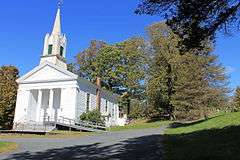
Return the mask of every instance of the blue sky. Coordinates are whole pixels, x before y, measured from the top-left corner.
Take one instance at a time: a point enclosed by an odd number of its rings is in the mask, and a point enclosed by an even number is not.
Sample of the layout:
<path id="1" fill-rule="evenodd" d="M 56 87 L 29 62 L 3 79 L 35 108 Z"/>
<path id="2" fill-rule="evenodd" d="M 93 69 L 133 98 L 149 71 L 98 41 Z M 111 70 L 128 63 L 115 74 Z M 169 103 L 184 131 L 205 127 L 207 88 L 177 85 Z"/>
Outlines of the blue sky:
<path id="1" fill-rule="evenodd" d="M 103 40 L 109 43 L 119 42 L 133 36 L 141 35 L 145 35 L 145 28 L 152 23 L 160 21 L 160 17 L 154 16 L 140 16 L 133 13 L 138 4 L 139 0 L 114 0 L 116 1 L 108 0 L 101 1 L 97 0 L 88 1 L 72 0 L 65 0 L 62 10 L 62 28 L 68 39 L 67 58 L 69 62 L 73 60 L 76 54 L 88 46 L 90 41 L 94 39 Z M 1 56 L 0 61 L 0 65 L 14 65 L 19 68 L 21 75 L 29 71 L 38 64 L 43 48 L 43 40 L 46 33 L 51 31 L 56 11 L 57 0 L 26 0 L 2 0 L 0 7 L 1 14 L 0 15 L 0 52 Z M 230 86 L 233 87 L 240 85 L 240 65 L 239 61 L 240 57 L 239 53 L 240 49 L 240 31 L 231 37 L 224 36 L 220 34 L 218 35 L 216 49 L 214 52 L 219 56 L 219 60 L 227 69 L 230 76 Z"/>

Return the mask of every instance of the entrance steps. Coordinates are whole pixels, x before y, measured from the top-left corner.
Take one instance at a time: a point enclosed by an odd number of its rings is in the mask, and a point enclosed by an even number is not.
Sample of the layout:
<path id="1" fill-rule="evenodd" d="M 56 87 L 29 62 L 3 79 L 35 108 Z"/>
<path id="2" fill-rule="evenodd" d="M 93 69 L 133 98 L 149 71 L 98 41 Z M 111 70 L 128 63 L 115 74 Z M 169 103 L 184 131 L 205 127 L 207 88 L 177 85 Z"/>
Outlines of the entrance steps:
<path id="1" fill-rule="evenodd" d="M 21 132 L 25 133 L 32 132 L 32 133 L 37 132 L 41 132 L 46 133 L 62 127 L 67 128 L 68 128 L 68 130 L 88 131 L 91 132 L 105 132 L 106 130 L 106 126 L 103 124 L 86 121 L 79 121 L 72 119 L 71 119 L 64 117 L 58 117 L 60 118 L 56 120 L 47 118 L 47 119 L 44 120 L 44 122 L 36 122 L 32 121 L 28 122 L 24 122 L 14 123 L 13 131 L 16 132 Z"/>
<path id="2" fill-rule="evenodd" d="M 13 131 L 18 132 L 27 132 L 25 133 L 30 132 L 28 133 L 33 132 L 33 133 L 36 132 L 43 132 L 45 133 L 53 131 L 55 128 L 55 126 L 50 124 L 46 124 L 37 122 L 21 122 L 19 123 L 14 123 Z"/>

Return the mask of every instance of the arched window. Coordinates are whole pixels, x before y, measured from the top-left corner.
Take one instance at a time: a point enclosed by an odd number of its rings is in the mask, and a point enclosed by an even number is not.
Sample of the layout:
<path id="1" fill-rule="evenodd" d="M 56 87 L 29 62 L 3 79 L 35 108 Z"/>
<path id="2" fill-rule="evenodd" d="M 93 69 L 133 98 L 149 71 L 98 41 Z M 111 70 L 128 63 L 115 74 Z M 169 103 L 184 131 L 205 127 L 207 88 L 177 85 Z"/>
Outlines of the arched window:
<path id="1" fill-rule="evenodd" d="M 90 95 L 91 94 L 87 93 L 87 97 L 86 106 L 86 111 L 89 111 L 90 105 Z"/>

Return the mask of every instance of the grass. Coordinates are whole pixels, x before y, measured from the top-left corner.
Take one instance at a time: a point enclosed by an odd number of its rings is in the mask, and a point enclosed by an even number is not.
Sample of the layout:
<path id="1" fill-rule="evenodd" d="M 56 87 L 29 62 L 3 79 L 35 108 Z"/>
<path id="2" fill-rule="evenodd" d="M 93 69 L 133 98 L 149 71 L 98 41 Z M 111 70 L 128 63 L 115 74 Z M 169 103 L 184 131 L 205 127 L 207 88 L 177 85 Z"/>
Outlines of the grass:
<path id="1" fill-rule="evenodd" d="M 0 134 L 0 139 L 17 138 L 74 138 L 78 137 L 87 136 L 95 134 L 96 133 L 89 132 L 85 132 L 69 131 L 53 131 L 51 132 L 46 134 L 46 135 L 30 134 L 9 134 L 11 133 L 5 134 Z"/>
<path id="2" fill-rule="evenodd" d="M 149 122 L 148 120 L 140 119 L 142 120 L 137 120 L 130 124 L 129 125 L 121 126 L 112 127 L 107 130 L 112 131 L 119 131 L 133 129 L 139 129 L 154 128 L 158 128 L 164 125 L 166 125 L 170 123 L 167 121 L 161 121 Z"/>
<path id="3" fill-rule="evenodd" d="M 168 160 L 236 160 L 240 159 L 240 146 L 239 148 L 240 141 L 240 111 L 235 113 L 230 113 L 217 116 L 207 120 L 202 120 L 190 123 L 173 123 L 171 128 L 167 129 L 165 136 L 166 137 L 164 142 L 165 152 L 165 159 Z"/>
<path id="4" fill-rule="evenodd" d="M 16 143 L 10 142 L 1 142 L 0 140 L 0 154 L 12 151 L 16 149 L 17 147 Z"/>

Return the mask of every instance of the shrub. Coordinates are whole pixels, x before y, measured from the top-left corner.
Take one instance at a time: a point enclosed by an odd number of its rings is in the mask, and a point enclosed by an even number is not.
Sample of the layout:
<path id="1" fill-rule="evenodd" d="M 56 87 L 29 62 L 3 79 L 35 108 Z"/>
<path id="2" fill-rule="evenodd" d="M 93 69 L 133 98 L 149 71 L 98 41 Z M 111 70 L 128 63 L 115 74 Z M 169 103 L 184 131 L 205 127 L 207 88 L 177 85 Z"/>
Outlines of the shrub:
<path id="1" fill-rule="evenodd" d="M 97 123 L 104 123 L 103 119 L 101 115 L 100 111 L 96 110 L 91 110 L 93 111 L 88 111 L 84 113 L 81 115 L 80 116 L 80 120 L 87 121 L 89 121 Z"/>
<path id="2" fill-rule="evenodd" d="M 136 106 L 132 108 L 129 115 L 127 116 L 131 119 L 139 119 L 144 117 L 143 111 L 141 107 L 140 106 Z"/>
<path id="3" fill-rule="evenodd" d="M 159 119 L 159 120 L 163 117 L 161 115 L 162 111 L 156 110 L 156 108 L 152 106 L 149 105 L 144 111 L 144 114 L 146 118 L 151 119 Z"/>
<path id="4" fill-rule="evenodd" d="M 141 101 L 135 100 L 131 100 L 130 112 L 128 116 L 130 119 L 137 119 L 144 118 L 145 115 L 144 114 L 145 106 L 144 105 L 139 102 Z"/>

